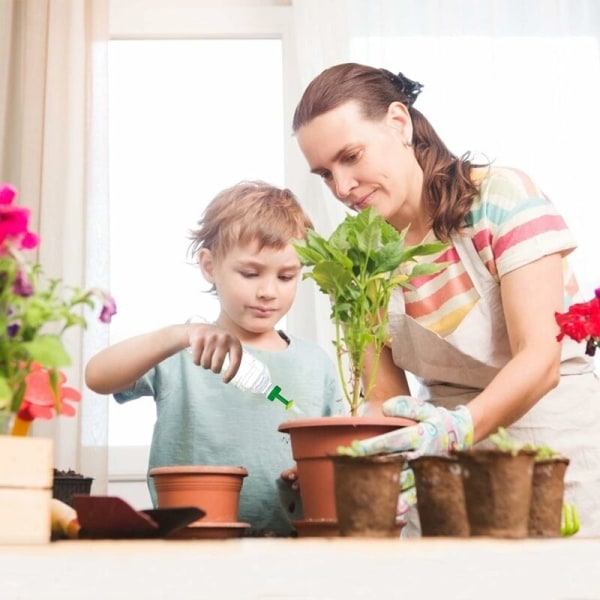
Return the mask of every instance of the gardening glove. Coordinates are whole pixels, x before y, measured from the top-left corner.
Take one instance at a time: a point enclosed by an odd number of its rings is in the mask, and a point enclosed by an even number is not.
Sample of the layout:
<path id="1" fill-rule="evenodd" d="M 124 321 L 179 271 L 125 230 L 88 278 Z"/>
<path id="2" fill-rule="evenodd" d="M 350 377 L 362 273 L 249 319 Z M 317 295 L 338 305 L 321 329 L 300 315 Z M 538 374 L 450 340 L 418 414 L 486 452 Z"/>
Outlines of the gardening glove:
<path id="1" fill-rule="evenodd" d="M 447 455 L 452 451 L 470 448 L 473 444 L 474 431 L 471 413 L 464 405 L 451 410 L 435 406 L 428 402 L 409 396 L 399 396 L 388 399 L 383 405 L 383 412 L 386 416 L 403 417 L 417 421 L 417 424 L 399 429 L 374 437 L 352 443 L 352 448 L 359 454 L 366 455 L 382 453 L 403 453 L 409 461 L 423 455 Z"/>

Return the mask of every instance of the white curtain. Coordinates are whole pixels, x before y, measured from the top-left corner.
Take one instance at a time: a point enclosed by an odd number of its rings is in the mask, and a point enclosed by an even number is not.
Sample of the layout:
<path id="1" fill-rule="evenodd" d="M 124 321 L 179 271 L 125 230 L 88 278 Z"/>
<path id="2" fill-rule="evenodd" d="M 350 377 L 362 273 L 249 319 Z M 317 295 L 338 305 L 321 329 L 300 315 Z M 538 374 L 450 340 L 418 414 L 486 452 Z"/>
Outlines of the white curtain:
<path id="1" fill-rule="evenodd" d="M 38 257 L 48 276 L 61 278 L 69 285 L 106 287 L 108 280 L 89 282 L 86 277 L 86 264 L 90 255 L 95 261 L 104 261 L 97 239 L 106 233 L 107 156 L 106 151 L 106 44 L 108 32 L 108 0 L 1 0 L 0 5 L 0 180 L 11 182 L 19 191 L 18 201 L 32 209 L 32 227 L 42 236 Z M 76 418 L 58 418 L 48 422 L 35 422 L 33 434 L 53 437 L 55 441 L 55 463 L 58 468 L 79 470 L 96 478 L 95 491 L 103 491 L 106 479 L 107 411 L 101 398 L 97 402 L 84 398 Z M 89 335 L 97 339 L 101 334 L 92 323 L 88 335 L 74 332 L 65 339 L 74 364 L 67 371 L 70 384 L 82 390 L 83 350 Z"/>
<path id="2" fill-rule="evenodd" d="M 467 151 L 528 172 L 561 210 L 580 243 L 572 259 L 581 287 L 587 296 L 600 284 L 600 268 L 597 264 L 595 243 L 597 225 L 591 215 L 595 213 L 595 174 L 600 159 L 599 140 L 600 70 L 599 46 L 600 4 L 597 0 L 363 0 L 338 0 L 334 1 L 294 0 L 294 24 L 302 88 L 324 68 L 337 62 L 354 61 L 403 72 L 425 85 L 417 104 L 453 152 L 459 155 Z M 338 214 L 323 209 L 322 204 L 336 202 L 305 166 L 298 188 L 308 199 L 308 211 L 318 219 L 321 230 L 329 231 L 337 221 Z"/>

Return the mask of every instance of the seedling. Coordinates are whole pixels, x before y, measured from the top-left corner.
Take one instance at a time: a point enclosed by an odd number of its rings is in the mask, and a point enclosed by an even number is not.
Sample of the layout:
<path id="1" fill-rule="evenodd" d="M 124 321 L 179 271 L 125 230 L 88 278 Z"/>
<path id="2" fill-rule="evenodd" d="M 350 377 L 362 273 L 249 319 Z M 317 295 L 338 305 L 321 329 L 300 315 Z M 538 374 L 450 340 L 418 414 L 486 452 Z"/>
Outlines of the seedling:
<path id="1" fill-rule="evenodd" d="M 496 433 L 489 436 L 489 440 L 495 445 L 497 449 L 503 452 L 510 453 L 514 456 L 518 454 L 523 449 L 525 449 L 525 445 L 511 437 L 504 427 L 499 427 Z"/>

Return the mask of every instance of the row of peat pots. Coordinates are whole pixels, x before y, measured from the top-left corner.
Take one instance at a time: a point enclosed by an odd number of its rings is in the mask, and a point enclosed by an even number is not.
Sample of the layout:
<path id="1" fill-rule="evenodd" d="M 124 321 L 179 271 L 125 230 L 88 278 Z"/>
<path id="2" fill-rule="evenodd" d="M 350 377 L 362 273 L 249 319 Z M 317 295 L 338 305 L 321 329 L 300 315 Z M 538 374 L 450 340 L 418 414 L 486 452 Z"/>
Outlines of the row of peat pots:
<path id="1" fill-rule="evenodd" d="M 428 456 L 409 461 L 415 476 L 417 503 L 422 536 L 485 536 L 505 538 L 555 537 L 560 535 L 564 489 L 564 476 L 569 460 L 561 456 L 536 461 L 536 451 L 523 449 L 511 452 L 498 449 L 469 449 L 448 457 Z M 299 537 L 326 536 L 398 537 L 405 523 L 396 517 L 401 470 L 406 466 L 403 458 L 396 455 L 361 457 L 335 456 L 338 446 L 348 446 L 354 439 L 364 439 L 398 427 L 388 416 L 381 424 L 360 418 L 360 426 L 347 417 L 322 419 L 313 425 L 303 422 L 288 422 L 279 428 L 290 434 L 293 454 L 296 461 L 304 515 L 304 520 L 293 522 Z"/>
<path id="2" fill-rule="evenodd" d="M 535 451 L 523 450 L 513 453 L 494 449 L 484 450 L 470 449 L 450 457 L 436 456 L 419 457 L 409 463 L 415 475 L 418 510 L 422 534 L 426 536 L 486 536 L 503 538 L 556 537 L 560 535 L 564 488 L 564 477 L 569 461 L 563 457 L 555 457 L 542 460 L 535 460 Z"/>

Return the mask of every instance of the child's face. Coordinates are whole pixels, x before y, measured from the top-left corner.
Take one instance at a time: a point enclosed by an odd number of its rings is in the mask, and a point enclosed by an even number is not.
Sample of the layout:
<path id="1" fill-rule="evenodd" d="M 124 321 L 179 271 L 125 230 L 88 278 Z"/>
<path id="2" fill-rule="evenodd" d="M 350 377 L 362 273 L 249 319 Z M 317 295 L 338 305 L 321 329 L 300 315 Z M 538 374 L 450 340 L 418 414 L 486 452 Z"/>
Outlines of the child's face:
<path id="1" fill-rule="evenodd" d="M 276 324 L 289 310 L 294 300 L 301 271 L 301 266 L 293 246 L 289 244 L 281 249 L 265 247 L 259 250 L 256 241 L 246 245 L 234 247 L 221 259 L 212 263 L 212 279 L 217 291 L 221 307 L 219 324 L 237 334 L 242 340 L 248 333 L 259 334 L 273 331 Z"/>

